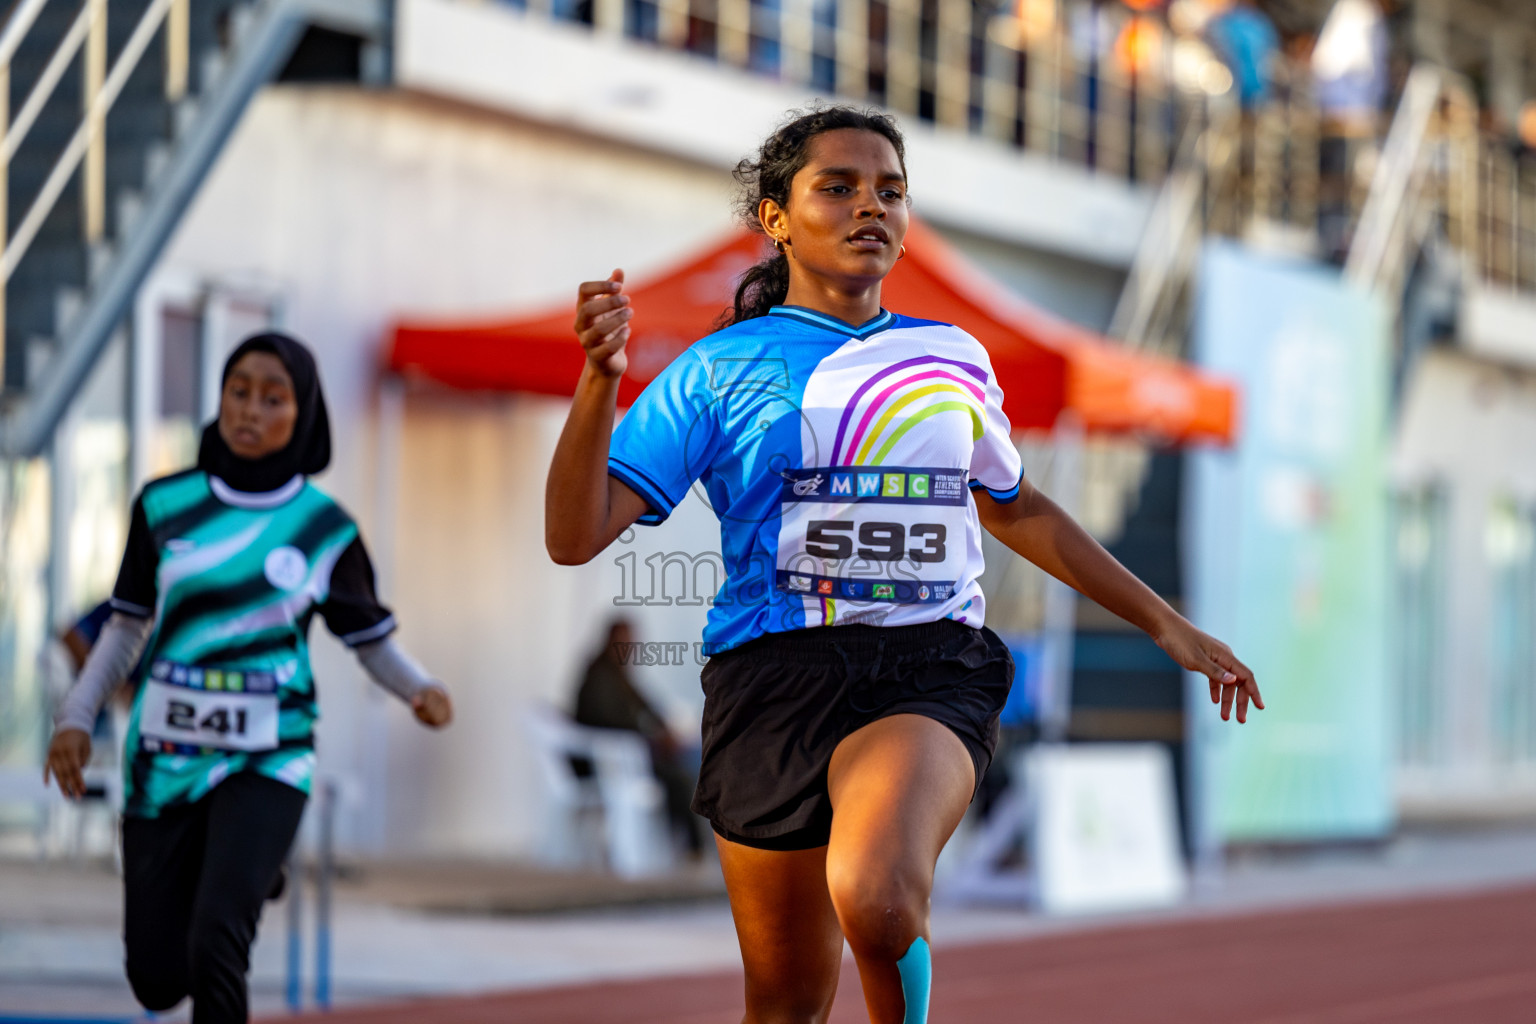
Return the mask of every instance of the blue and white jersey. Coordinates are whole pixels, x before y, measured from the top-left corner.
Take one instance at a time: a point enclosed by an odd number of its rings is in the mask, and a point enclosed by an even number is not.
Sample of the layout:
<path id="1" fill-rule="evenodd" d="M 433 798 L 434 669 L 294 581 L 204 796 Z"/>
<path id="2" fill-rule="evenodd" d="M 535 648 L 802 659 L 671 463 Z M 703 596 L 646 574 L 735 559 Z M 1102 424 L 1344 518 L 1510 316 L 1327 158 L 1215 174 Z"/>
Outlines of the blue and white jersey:
<path id="1" fill-rule="evenodd" d="M 987 352 L 977 340 L 952 325 L 882 313 L 859 328 L 801 307 L 779 306 L 768 315 L 734 325 L 695 342 L 650 384 L 619 423 L 612 438 L 609 471 L 648 501 L 641 523 L 659 524 L 697 484 L 720 521 L 724 577 L 709 613 L 703 640 L 713 653 L 768 633 L 839 624 L 909 625 L 950 618 L 978 628 L 983 624 L 981 527 L 970 490 L 982 486 L 1001 503 L 1018 498 L 1022 470 Z"/>

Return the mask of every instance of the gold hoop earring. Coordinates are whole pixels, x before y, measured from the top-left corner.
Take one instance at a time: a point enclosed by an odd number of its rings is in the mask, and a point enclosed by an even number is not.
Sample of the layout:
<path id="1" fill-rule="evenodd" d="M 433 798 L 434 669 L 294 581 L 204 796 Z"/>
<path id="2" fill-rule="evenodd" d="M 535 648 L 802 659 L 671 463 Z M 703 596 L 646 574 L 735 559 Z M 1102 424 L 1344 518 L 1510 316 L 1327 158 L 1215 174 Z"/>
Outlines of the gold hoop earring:
<path id="1" fill-rule="evenodd" d="M 899 247 L 898 261 L 904 258 L 905 254 L 905 246 L 903 245 Z"/>
<path id="2" fill-rule="evenodd" d="M 780 238 L 774 238 L 773 243 L 775 250 L 781 255 L 786 255 L 785 240 Z"/>

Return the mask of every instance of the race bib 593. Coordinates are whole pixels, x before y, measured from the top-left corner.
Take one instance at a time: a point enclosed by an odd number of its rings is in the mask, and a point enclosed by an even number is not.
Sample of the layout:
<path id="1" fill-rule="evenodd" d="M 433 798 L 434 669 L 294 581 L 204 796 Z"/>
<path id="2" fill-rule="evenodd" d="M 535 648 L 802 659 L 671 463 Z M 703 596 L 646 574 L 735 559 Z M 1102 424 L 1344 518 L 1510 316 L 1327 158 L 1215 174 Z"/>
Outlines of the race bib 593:
<path id="1" fill-rule="evenodd" d="M 950 599 L 965 563 L 969 497 L 966 472 L 950 468 L 879 466 L 875 467 L 825 467 L 785 470 L 776 579 L 778 589 L 811 597 L 904 603 L 940 603 Z"/>

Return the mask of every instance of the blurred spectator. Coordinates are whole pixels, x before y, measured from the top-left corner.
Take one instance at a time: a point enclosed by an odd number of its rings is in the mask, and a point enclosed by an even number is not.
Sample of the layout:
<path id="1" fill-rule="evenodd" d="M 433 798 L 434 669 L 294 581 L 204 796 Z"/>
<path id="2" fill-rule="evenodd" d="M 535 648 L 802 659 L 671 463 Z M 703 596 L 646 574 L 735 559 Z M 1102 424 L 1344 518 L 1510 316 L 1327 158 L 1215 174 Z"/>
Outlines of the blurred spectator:
<path id="1" fill-rule="evenodd" d="M 619 619 L 611 623 L 607 640 L 588 665 L 576 696 L 574 718 L 578 724 L 594 728 L 613 729 L 635 732 L 645 739 L 650 751 L 653 772 L 665 790 L 668 815 L 674 830 L 683 834 L 691 855 L 697 857 L 703 850 L 702 820 L 693 815 L 690 807 L 696 780 L 684 762 L 682 745 L 672 734 L 659 714 L 633 684 L 628 671 L 629 653 L 635 649 L 632 630 L 627 620 Z"/>
<path id="2" fill-rule="evenodd" d="M 1284 59 L 1288 64 L 1298 67 L 1309 67 L 1317 40 L 1316 33 L 1302 32 L 1291 36 L 1287 37 L 1283 45 Z"/>
<path id="3" fill-rule="evenodd" d="M 1368 170 L 1374 163 L 1383 110 L 1389 91 L 1389 35 L 1379 0 L 1337 0 L 1323 25 L 1311 57 L 1318 105 L 1323 121 L 1320 145 L 1319 234 L 1326 257 L 1342 265 L 1352 242 L 1353 224 L 1367 187 Z"/>
<path id="4" fill-rule="evenodd" d="M 1376 0 L 1337 0 L 1324 24 L 1312 54 L 1312 66 L 1320 109 L 1326 119 L 1355 129 L 1348 134 L 1374 135 L 1378 116 L 1387 98 L 1388 82 L 1388 33 L 1382 10 Z"/>
<path id="5" fill-rule="evenodd" d="M 1270 97 L 1275 72 L 1274 63 L 1279 53 L 1280 39 L 1271 20 L 1249 0 L 1238 0 L 1212 17 L 1206 25 L 1206 34 L 1213 49 L 1231 71 L 1237 86 L 1241 105 L 1246 111 L 1264 102 Z"/>

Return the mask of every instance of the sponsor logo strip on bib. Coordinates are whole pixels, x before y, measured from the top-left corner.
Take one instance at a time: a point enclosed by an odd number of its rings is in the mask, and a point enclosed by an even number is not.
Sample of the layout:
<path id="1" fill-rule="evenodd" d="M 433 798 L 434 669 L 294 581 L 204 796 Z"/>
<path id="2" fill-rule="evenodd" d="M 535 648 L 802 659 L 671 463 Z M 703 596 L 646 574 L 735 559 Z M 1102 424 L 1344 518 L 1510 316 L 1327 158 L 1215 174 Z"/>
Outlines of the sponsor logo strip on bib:
<path id="1" fill-rule="evenodd" d="M 777 585 L 779 589 L 808 596 L 860 601 L 891 601 L 901 603 L 943 603 L 954 595 L 955 581 L 936 582 L 907 579 L 853 579 L 781 570 L 777 571 Z"/>
<path id="2" fill-rule="evenodd" d="M 784 479 L 782 501 L 787 504 L 810 502 L 874 502 L 892 504 L 963 506 L 967 503 L 968 490 L 966 473 L 952 468 L 865 468 L 844 466 L 789 469 L 780 474 Z"/>

